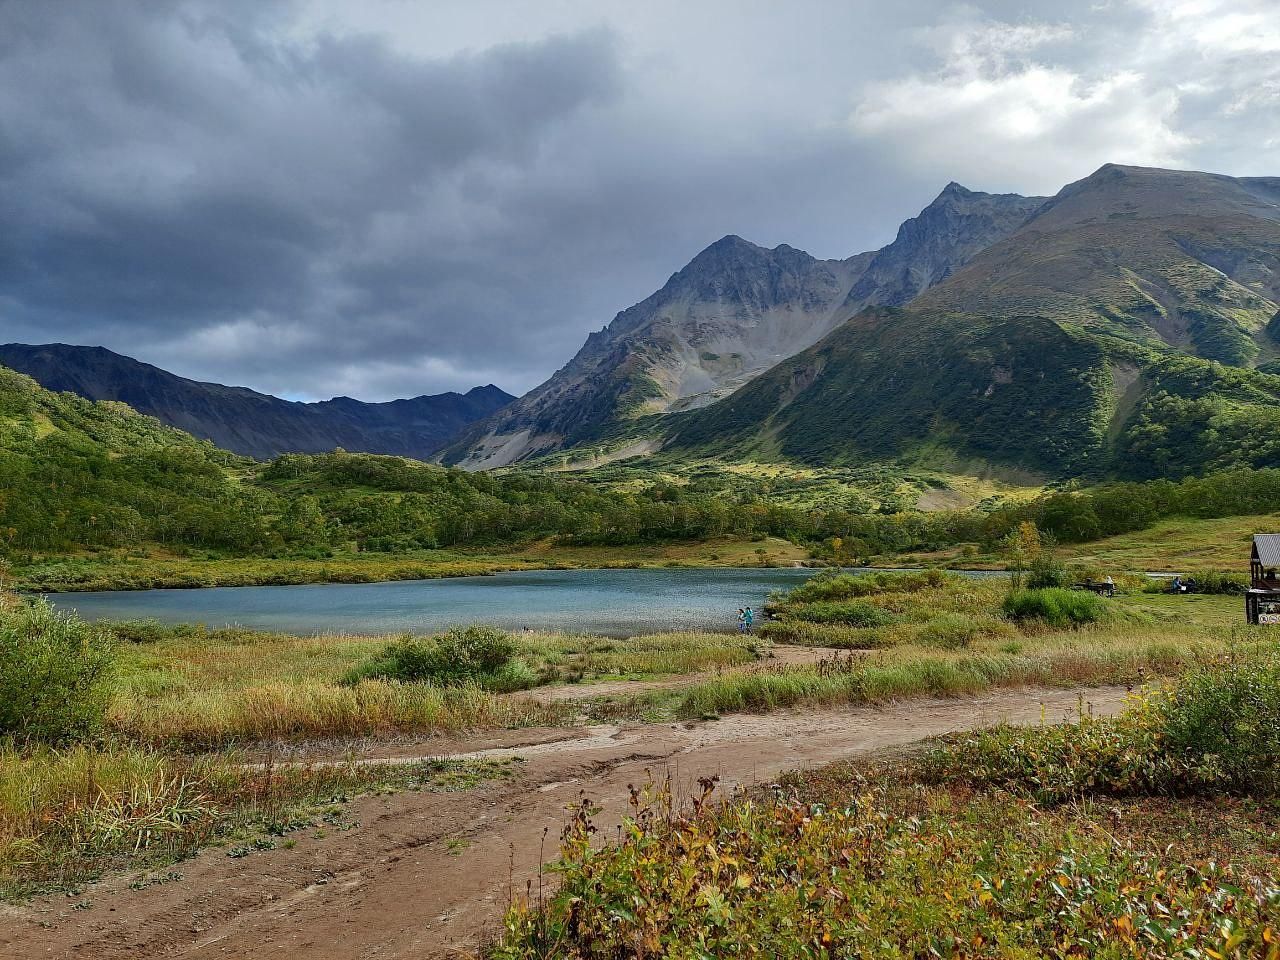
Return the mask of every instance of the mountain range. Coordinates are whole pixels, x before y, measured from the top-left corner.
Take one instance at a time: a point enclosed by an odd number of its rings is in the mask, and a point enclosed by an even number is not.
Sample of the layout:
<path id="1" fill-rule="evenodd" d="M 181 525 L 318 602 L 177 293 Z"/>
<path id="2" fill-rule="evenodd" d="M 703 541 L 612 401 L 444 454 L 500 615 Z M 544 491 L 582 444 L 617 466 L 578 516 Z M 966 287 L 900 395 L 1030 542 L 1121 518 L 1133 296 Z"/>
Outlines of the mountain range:
<path id="1" fill-rule="evenodd" d="M 648 454 L 852 465 L 890 461 L 968 472 L 1021 470 L 1037 477 L 1176 476 L 1236 465 L 1280 465 L 1280 436 L 1268 426 L 1280 420 L 1280 178 L 1246 178 L 1108 164 L 1050 197 L 979 193 L 952 182 L 883 249 L 825 261 L 785 244 L 768 249 L 731 234 L 708 246 L 647 299 L 619 313 L 546 382 L 517 400 L 492 387 L 377 405 L 344 398 L 302 405 L 236 388 L 190 381 L 102 350 L 57 346 L 0 348 L 0 362 L 29 374 L 46 386 L 96 399 L 115 399 L 237 452 L 264 458 L 285 450 L 346 449 L 435 458 L 472 470 L 527 462 L 573 466 Z"/>
<path id="2" fill-rule="evenodd" d="M 925 210 L 901 226 L 894 241 L 882 249 L 841 260 L 820 260 L 786 244 L 767 250 L 731 234 L 710 245 L 648 299 L 618 314 L 606 328 L 591 335 L 577 355 L 548 381 L 467 433 L 446 451 L 444 461 L 472 469 L 498 467 L 600 438 L 636 416 L 696 409 L 715 402 L 789 356 L 817 342 L 865 306 L 903 304 L 950 275 L 982 249 L 1013 232 L 1045 198 L 976 193 L 951 182 Z"/>
<path id="3" fill-rule="evenodd" d="M 264 460 L 286 452 L 326 452 L 339 447 L 355 452 L 383 453 L 427 460 L 470 424 L 491 414 L 516 398 L 492 385 L 473 388 L 465 394 L 449 393 L 372 404 L 344 397 L 313 403 L 289 401 L 245 388 L 190 380 L 100 347 L 10 344 L 0 346 L 0 364 L 27 375 L 50 391 L 75 393 L 87 399 L 121 401 L 138 411 L 230 451 Z"/>
<path id="4" fill-rule="evenodd" d="M 723 404 L 666 426 L 666 447 L 815 461 L 907 460 L 971 470 L 979 463 L 1024 467 L 1054 477 L 1096 474 L 1151 477 L 1199 473 L 1209 468 L 1280 463 L 1280 444 L 1270 427 L 1280 419 L 1280 381 L 1275 363 L 1280 345 L 1280 179 L 1236 179 L 1214 175 L 1108 165 L 1047 201 L 1016 230 L 972 257 L 961 269 L 895 310 L 863 310 L 819 343 L 770 370 Z"/>
<path id="5" fill-rule="evenodd" d="M 1041 476 L 1183 474 L 1215 466 L 1280 463 L 1280 447 L 1265 427 L 1280 409 L 1280 180 L 1108 165 L 1048 198 L 975 193 L 952 183 L 883 250 L 838 261 L 817 261 L 787 246 L 766 250 L 732 237 L 716 242 L 651 298 L 620 315 L 545 385 L 471 428 L 442 454 L 445 462 L 480 468 L 587 447 L 595 461 L 636 452 L 849 464 L 891 459 L 967 471 L 997 466 L 1028 469 Z M 734 370 L 737 378 L 689 398 L 671 386 L 670 370 L 683 369 L 682 385 L 724 360 L 727 351 L 710 345 L 708 336 L 794 346 L 791 356 L 772 364 L 762 355 Z"/>

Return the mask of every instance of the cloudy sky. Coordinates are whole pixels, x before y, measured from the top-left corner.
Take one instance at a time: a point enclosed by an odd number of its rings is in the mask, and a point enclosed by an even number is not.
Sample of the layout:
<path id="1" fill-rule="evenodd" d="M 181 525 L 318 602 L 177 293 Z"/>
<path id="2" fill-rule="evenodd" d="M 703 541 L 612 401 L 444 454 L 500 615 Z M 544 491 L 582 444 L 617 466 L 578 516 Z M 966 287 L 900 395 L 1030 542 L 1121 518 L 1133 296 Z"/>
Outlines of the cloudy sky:
<path id="1" fill-rule="evenodd" d="M 768 246 L 786 242 L 827 258 L 879 247 L 951 179 L 980 190 L 1050 193 L 1108 161 L 1212 170 L 1235 175 L 1280 175 L 1280 23 L 1274 0 L 1128 0 L 948 3 L 919 0 L 626 0 L 297 0 L 0 0 L 0 341 L 97 343 L 187 375 L 309 400 L 343 394 L 378 400 L 493 383 L 519 394 L 546 378 L 619 310 L 651 293 L 704 246 L 729 232 Z"/>

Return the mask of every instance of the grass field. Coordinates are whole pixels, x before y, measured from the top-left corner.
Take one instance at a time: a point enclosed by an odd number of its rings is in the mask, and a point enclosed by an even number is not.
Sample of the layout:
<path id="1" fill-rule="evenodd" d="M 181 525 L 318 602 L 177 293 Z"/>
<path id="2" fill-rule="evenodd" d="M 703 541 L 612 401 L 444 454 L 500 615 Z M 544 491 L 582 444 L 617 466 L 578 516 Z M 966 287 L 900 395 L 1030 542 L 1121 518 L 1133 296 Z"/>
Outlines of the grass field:
<path id="1" fill-rule="evenodd" d="M 1179 518 L 1161 521 L 1144 530 L 1085 543 L 1064 545 L 1057 549 L 1066 562 L 1100 572 L 1157 572 L 1184 573 L 1202 570 L 1247 573 L 1251 540 L 1254 533 L 1280 532 L 1280 513 L 1211 519 Z M 1006 562 L 1004 555 L 956 546 L 933 552 L 912 552 L 875 558 L 877 563 L 984 569 L 1004 569 Z"/>
<path id="2" fill-rule="evenodd" d="M 1280 513 L 1263 516 L 1235 517 L 1205 520 L 1183 518 L 1159 522 L 1147 530 L 1069 547 L 1065 552 L 1072 561 L 1111 569 L 1180 572 L 1204 569 L 1247 572 L 1251 541 L 1254 534 L 1280 531 Z"/>
<path id="3" fill-rule="evenodd" d="M 145 624 L 121 629 L 147 639 L 127 645 L 122 656 L 120 688 L 108 715 L 112 730 L 134 742 L 202 749 L 233 743 L 324 738 L 429 735 L 480 728 L 550 725 L 569 721 L 573 713 L 564 705 L 539 703 L 518 694 L 498 695 L 473 686 L 443 687 L 428 684 L 364 681 L 353 686 L 341 682 L 351 671 L 384 648 L 395 638 L 341 635 L 301 637 L 239 629 L 168 628 Z M 514 634 L 516 653 L 538 683 L 579 682 L 586 697 L 593 681 L 624 678 L 638 679 L 744 665 L 758 658 L 757 641 L 735 635 L 687 633 L 653 635 L 630 640 L 548 633 Z"/>

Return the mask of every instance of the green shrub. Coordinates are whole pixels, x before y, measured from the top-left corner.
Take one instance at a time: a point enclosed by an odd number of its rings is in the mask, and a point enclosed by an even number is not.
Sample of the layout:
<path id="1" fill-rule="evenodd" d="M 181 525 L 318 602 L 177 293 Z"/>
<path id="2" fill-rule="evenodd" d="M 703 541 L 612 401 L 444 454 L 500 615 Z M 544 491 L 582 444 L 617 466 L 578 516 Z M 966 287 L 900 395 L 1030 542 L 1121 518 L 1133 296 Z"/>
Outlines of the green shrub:
<path id="1" fill-rule="evenodd" d="M 883 626 L 895 621 L 893 614 L 880 607 L 864 601 L 848 600 L 809 603 L 789 608 L 787 617 L 812 623 L 841 624 L 851 627 L 870 627 Z"/>
<path id="2" fill-rule="evenodd" d="M 975 639 L 984 633 L 983 625 L 974 617 L 960 613 L 942 613 L 930 620 L 920 629 L 914 641 L 922 645 L 946 649 L 958 649 L 966 647 Z"/>
<path id="3" fill-rule="evenodd" d="M 453 686 L 474 683 L 487 689 L 502 690 L 526 689 L 537 682 L 532 669 L 516 658 L 517 645 L 508 633 L 488 626 L 474 625 L 463 628 L 455 628 L 428 640 L 406 636 L 391 643 L 368 661 L 351 671 L 344 680 L 351 685 L 365 679 L 392 680 L 402 682 L 427 682 L 442 686 Z"/>
<path id="4" fill-rule="evenodd" d="M 1173 689 L 1136 696 L 1122 716 L 1098 720 L 1083 716 L 1077 724 L 1028 729 L 1001 727 L 957 738 L 924 758 L 922 768 L 928 778 L 999 786 L 1031 795 L 1041 802 L 1057 802 L 1094 793 L 1122 795 L 1243 793 L 1266 797 L 1280 795 L 1280 657 L 1274 655 L 1197 668 L 1184 676 Z"/>
<path id="5" fill-rule="evenodd" d="M 0 735 L 9 735 L 22 742 L 33 741 L 61 743 L 90 736 L 101 725 L 109 700 L 116 653 L 114 639 L 108 632 L 88 624 L 73 615 L 57 613 L 45 600 L 32 600 L 0 612 Z"/>
<path id="6" fill-rule="evenodd" d="M 941 570 L 929 569 L 904 573 L 892 572 L 881 572 L 862 574 L 837 574 L 830 571 L 824 571 L 793 590 L 785 598 L 788 603 L 797 604 L 844 600 L 893 592 L 910 592 L 942 586 L 952 576 Z"/>
<path id="7" fill-rule="evenodd" d="M 1031 589 L 1039 589 L 1068 586 L 1069 576 L 1066 568 L 1062 561 L 1052 552 L 1048 550 L 1042 550 L 1029 564 L 1027 573 L 1026 586 Z"/>
<path id="8" fill-rule="evenodd" d="M 1076 591 L 1059 588 L 1014 590 L 1006 597 L 1002 609 L 1006 616 L 1017 621 L 1039 620 L 1049 625 L 1059 627 L 1073 627 L 1101 621 L 1107 616 L 1106 604 L 1100 597 L 1088 591 Z"/>
<path id="9" fill-rule="evenodd" d="M 766 622 L 758 628 L 757 635 L 774 643 L 845 649 L 870 650 L 892 645 L 894 639 L 881 627 L 862 628 L 845 626 L 841 624 L 812 623 L 794 620 Z"/>
<path id="10" fill-rule="evenodd" d="M 513 658 L 491 673 L 477 675 L 477 682 L 486 690 L 497 693 L 502 693 L 526 690 L 536 686 L 542 681 L 537 673 L 521 658 Z M 548 680 L 554 679 L 554 676 L 548 676 Z"/>
<path id="11" fill-rule="evenodd" d="M 1196 781 L 1212 783 L 1230 790 L 1280 793 L 1280 657 L 1273 656 L 1262 659 L 1250 658 L 1214 667 L 1196 669 L 1187 674 L 1160 708 L 1165 751 L 1185 765 Z"/>
<path id="12" fill-rule="evenodd" d="M 1231 595 L 1243 595 L 1249 584 L 1248 578 L 1240 574 L 1226 573 L 1215 571 L 1198 571 L 1190 574 L 1186 579 L 1195 581 L 1194 592 L 1206 594 Z"/>

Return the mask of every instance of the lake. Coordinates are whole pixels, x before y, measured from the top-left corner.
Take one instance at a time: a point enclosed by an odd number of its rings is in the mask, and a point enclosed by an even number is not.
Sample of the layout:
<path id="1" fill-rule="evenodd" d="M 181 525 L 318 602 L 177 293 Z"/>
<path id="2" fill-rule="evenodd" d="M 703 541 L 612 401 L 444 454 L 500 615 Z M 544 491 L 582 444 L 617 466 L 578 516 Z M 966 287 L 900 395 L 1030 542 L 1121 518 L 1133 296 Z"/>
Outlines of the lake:
<path id="1" fill-rule="evenodd" d="M 522 571 L 487 576 L 361 584 L 329 584 L 106 592 L 53 595 L 51 599 L 59 609 L 73 610 L 89 620 L 153 619 L 171 623 L 203 623 L 212 628 L 230 624 L 294 634 L 432 632 L 456 625 L 482 622 L 510 629 L 532 628 L 620 636 L 682 629 L 735 630 L 738 607 L 760 608 L 771 591 L 791 589 L 816 571 L 792 568 L 665 569 Z"/>
<path id="2" fill-rule="evenodd" d="M 486 576 L 360 584 L 328 584 L 79 593 L 52 595 L 55 606 L 93 620 L 153 619 L 170 623 L 203 623 L 212 628 L 231 624 L 286 633 L 430 633 L 456 625 L 482 622 L 509 629 L 528 628 L 620 636 L 684 629 L 734 630 L 739 607 L 761 608 L 771 591 L 792 589 L 817 571 L 797 568 L 666 568 L 613 570 L 521 571 Z M 1005 575 L 973 572 L 972 576 Z"/>

